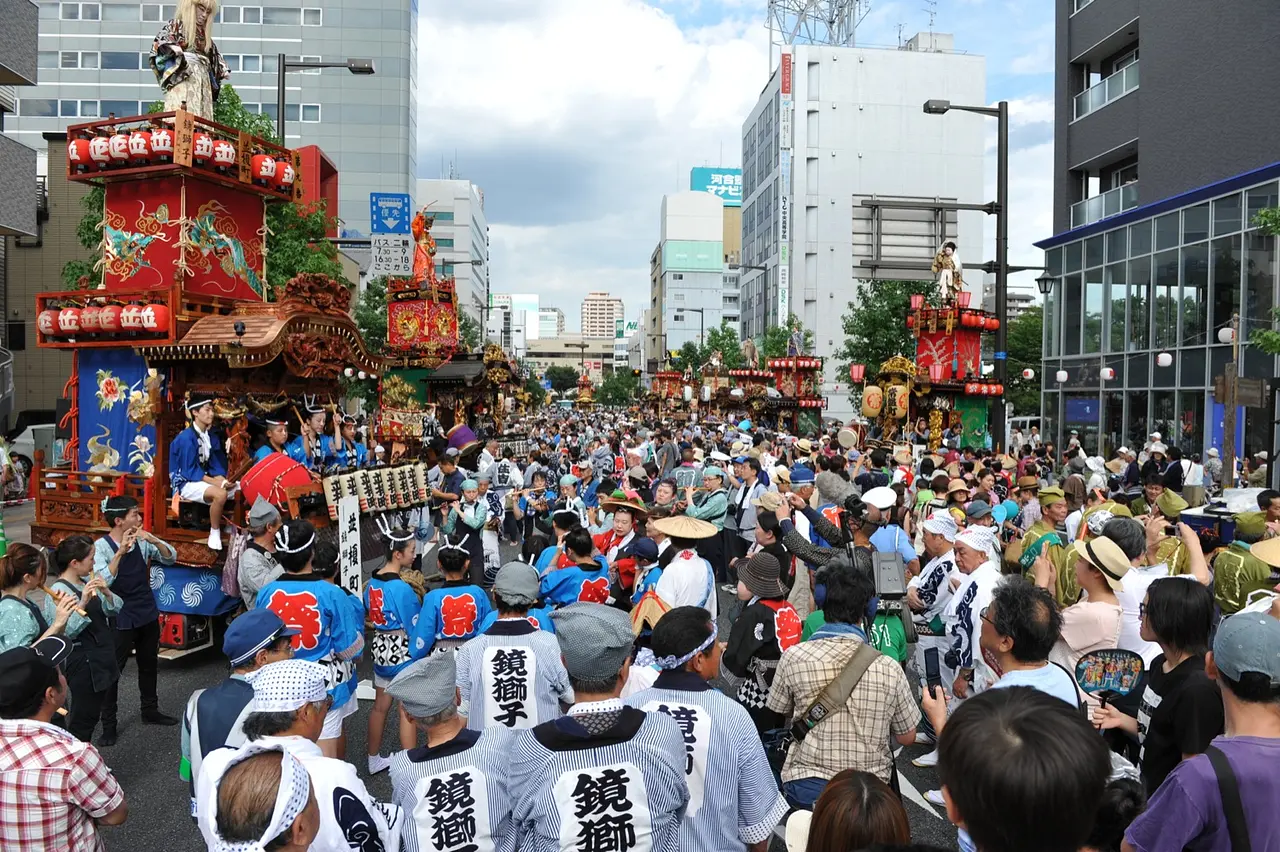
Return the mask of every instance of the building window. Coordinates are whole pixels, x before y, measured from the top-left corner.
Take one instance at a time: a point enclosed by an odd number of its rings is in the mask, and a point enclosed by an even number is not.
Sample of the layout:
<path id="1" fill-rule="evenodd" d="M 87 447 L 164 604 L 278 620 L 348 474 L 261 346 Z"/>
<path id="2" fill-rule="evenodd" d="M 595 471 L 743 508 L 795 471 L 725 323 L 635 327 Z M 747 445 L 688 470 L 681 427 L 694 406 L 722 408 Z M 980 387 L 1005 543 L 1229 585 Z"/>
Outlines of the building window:
<path id="1" fill-rule="evenodd" d="M 302 24 L 305 26 L 322 26 L 323 22 L 323 13 L 321 8 L 302 8 Z"/>
<path id="2" fill-rule="evenodd" d="M 296 26 L 301 24 L 301 10 L 297 8 L 275 7 L 262 7 L 262 23 L 266 25 L 288 25 Z"/>
<path id="3" fill-rule="evenodd" d="M 142 4 L 140 8 L 141 22 L 160 22 L 170 20 L 176 17 L 176 5 Z M 225 21 L 225 9 L 219 11 L 218 19 Z"/>
<path id="4" fill-rule="evenodd" d="M 56 117 L 58 113 L 57 99 L 23 98 L 18 101 L 18 111 L 20 116 L 45 117 Z"/>
<path id="5" fill-rule="evenodd" d="M 59 100 L 59 115 L 62 117 L 79 117 L 79 102 L 76 100 Z"/>
<path id="6" fill-rule="evenodd" d="M 672 273 L 672 280 L 683 280 L 683 273 Z"/>
<path id="7" fill-rule="evenodd" d="M 435 240 L 437 248 L 454 248 L 454 240 L 451 238 L 440 238 Z"/>
<path id="8" fill-rule="evenodd" d="M 117 117 L 126 117 L 138 115 L 142 113 L 138 101 L 108 100 L 102 100 L 100 103 L 100 115 L 104 113 L 109 116 L 113 115 Z"/>
<path id="9" fill-rule="evenodd" d="M 146 66 L 144 55 L 138 52 L 108 51 L 102 51 L 100 58 L 101 70 L 138 70 Z"/>
<path id="10" fill-rule="evenodd" d="M 100 3 L 61 3 L 60 8 L 60 19 L 65 20 L 75 20 L 96 21 L 100 19 Z"/>
<path id="11" fill-rule="evenodd" d="M 106 3 L 101 7 L 102 20 L 106 21 L 121 22 L 136 22 L 138 19 L 137 7 L 133 4 Z"/>
<path id="12" fill-rule="evenodd" d="M 60 68 L 65 69 L 98 70 L 100 64 L 99 53 L 92 51 L 62 51 L 60 57 Z"/>
<path id="13" fill-rule="evenodd" d="M 236 71 L 250 73 L 256 73 L 261 72 L 263 59 L 260 55 L 244 55 L 224 54 L 223 57 L 231 71 Z"/>
<path id="14" fill-rule="evenodd" d="M 321 106 L 318 104 L 302 104 L 301 118 L 302 122 L 311 123 L 319 123 L 321 119 Z"/>
<path id="15" fill-rule="evenodd" d="M 26 351 L 26 323 L 22 321 L 10 321 L 6 323 L 5 339 L 7 347 L 12 351 Z"/>

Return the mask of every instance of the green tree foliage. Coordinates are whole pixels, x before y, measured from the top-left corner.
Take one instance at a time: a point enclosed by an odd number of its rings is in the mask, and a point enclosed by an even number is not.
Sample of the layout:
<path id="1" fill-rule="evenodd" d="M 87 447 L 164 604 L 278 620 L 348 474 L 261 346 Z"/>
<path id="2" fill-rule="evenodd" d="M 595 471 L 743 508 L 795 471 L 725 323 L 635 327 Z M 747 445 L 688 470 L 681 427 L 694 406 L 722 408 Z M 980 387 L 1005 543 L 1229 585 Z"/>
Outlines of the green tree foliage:
<path id="1" fill-rule="evenodd" d="M 847 375 L 850 364 L 859 363 L 867 366 L 869 375 L 874 373 L 880 364 L 898 354 L 914 359 L 915 341 L 912 332 L 905 324 L 912 294 L 924 294 L 928 305 L 939 305 L 940 297 L 937 281 L 876 280 L 858 282 L 856 286 L 856 301 L 850 302 L 842 320 L 845 342 L 835 351 L 835 357 L 841 360 L 840 374 Z M 856 402 L 861 391 L 851 387 L 849 396 Z"/>
<path id="2" fill-rule="evenodd" d="M 523 389 L 531 395 L 531 409 L 536 410 L 544 405 L 546 401 L 546 392 L 538 379 L 534 376 L 530 375 L 525 381 Z"/>
<path id="3" fill-rule="evenodd" d="M 676 356 L 671 359 L 671 370 L 682 371 L 691 368 L 695 374 L 699 372 L 703 363 L 702 352 L 697 343 L 688 340 L 681 348 Z"/>
<path id="4" fill-rule="evenodd" d="M 1251 345 L 1255 346 L 1263 352 L 1272 355 L 1280 355 L 1280 332 L 1272 328 L 1247 328 L 1247 334 L 1242 334 L 1242 339 L 1246 338 Z M 1280 208 L 1270 208 L 1259 211 L 1252 223 L 1262 229 L 1264 233 L 1274 236 L 1280 236 Z M 1272 310 L 1272 320 L 1280 320 L 1280 308 Z"/>
<path id="5" fill-rule="evenodd" d="M 267 257 L 268 299 L 273 298 L 276 291 L 297 274 L 306 272 L 324 274 L 341 281 L 345 280 L 336 247 L 327 239 L 326 232 L 331 227 L 331 219 L 322 203 L 303 208 L 291 203 L 275 203 L 267 206 Z M 105 194 L 101 187 L 94 187 L 82 200 L 85 212 L 77 228 L 77 238 L 89 254 L 90 260 L 72 259 L 63 266 L 62 281 L 64 288 L 73 289 L 96 286 L 99 274 L 92 269 L 99 256 L 102 233 L 100 227 L 104 214 Z M 276 140 L 274 122 L 268 115 L 246 111 L 238 94 L 231 85 L 223 85 L 215 106 L 213 121 L 272 141 Z M 149 112 L 163 112 L 163 102 L 151 104 Z"/>
<path id="6" fill-rule="evenodd" d="M 791 329 L 800 322 L 799 318 L 793 313 L 788 316 L 788 321 L 785 326 L 775 326 L 767 329 L 758 346 L 762 362 L 766 359 L 786 357 L 791 334 Z M 814 349 L 814 335 L 812 331 L 807 329 L 802 329 L 803 333 L 804 353 L 811 353 Z"/>
<path id="7" fill-rule="evenodd" d="M 558 393 L 562 393 L 577 386 L 579 375 L 578 371 L 566 365 L 557 365 L 546 368 L 545 377 L 551 384 L 553 390 Z"/>
<path id="8" fill-rule="evenodd" d="M 459 334 L 460 344 L 465 347 L 465 351 L 476 352 L 480 350 L 481 344 L 480 324 L 467 312 L 459 308 L 457 312 L 459 323 Z"/>
<path id="9" fill-rule="evenodd" d="M 354 318 L 366 348 L 373 354 L 385 354 L 387 333 L 387 277 L 380 276 L 367 281 L 357 303 Z"/>
<path id="10" fill-rule="evenodd" d="M 1014 416 L 1034 416 L 1039 414 L 1042 388 L 1041 366 L 1043 322 L 1043 307 L 1035 306 L 1028 309 L 1009 325 L 1007 334 L 1008 370 L 1008 383 L 1005 389 L 1005 400 L 1013 405 Z M 1027 380 L 1022 378 L 1022 371 L 1029 368 L 1035 371 L 1035 378 Z"/>
<path id="11" fill-rule="evenodd" d="M 703 347 L 703 363 L 706 363 L 714 352 L 719 351 L 722 357 L 722 367 L 726 369 L 739 369 L 744 367 L 745 362 L 737 329 L 727 321 L 723 321 L 719 327 L 711 329 L 706 336 L 706 341 Z"/>
<path id="12" fill-rule="evenodd" d="M 628 371 L 615 371 L 602 382 L 595 396 L 597 402 L 603 405 L 612 406 L 624 406 L 631 402 L 635 397 L 640 387 L 639 378 Z"/>

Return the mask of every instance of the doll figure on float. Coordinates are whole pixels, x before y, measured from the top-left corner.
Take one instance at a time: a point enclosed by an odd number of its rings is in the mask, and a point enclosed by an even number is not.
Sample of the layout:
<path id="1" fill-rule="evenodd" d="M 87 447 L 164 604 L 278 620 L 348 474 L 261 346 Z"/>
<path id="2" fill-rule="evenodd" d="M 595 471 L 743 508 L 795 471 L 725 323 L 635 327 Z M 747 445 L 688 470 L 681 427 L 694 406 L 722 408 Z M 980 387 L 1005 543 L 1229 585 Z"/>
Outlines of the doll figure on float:
<path id="1" fill-rule="evenodd" d="M 223 81 L 229 78 L 230 72 L 212 37 L 212 27 L 218 8 L 218 0 L 179 0 L 174 18 L 168 21 L 155 38 L 150 55 L 150 64 L 164 93 L 164 110 L 171 111 L 181 109 L 185 101 L 187 111 L 206 119 L 212 119 L 215 104 Z"/>
<path id="2" fill-rule="evenodd" d="M 957 245 L 953 240 L 947 240 L 939 249 L 932 264 L 931 269 L 936 278 L 941 293 L 946 301 L 956 303 L 958 294 L 963 290 L 963 268 L 957 253 Z"/>

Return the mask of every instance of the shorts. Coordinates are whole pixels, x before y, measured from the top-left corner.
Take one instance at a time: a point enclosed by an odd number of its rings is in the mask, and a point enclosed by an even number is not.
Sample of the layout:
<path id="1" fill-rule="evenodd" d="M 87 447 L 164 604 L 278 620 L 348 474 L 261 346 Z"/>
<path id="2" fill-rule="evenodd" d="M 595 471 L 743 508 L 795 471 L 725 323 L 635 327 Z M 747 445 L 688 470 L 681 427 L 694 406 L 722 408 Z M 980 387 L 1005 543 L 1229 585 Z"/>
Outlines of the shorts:
<path id="1" fill-rule="evenodd" d="M 197 482 L 188 482 L 183 485 L 179 493 L 181 500 L 189 502 L 205 503 L 205 492 L 212 486 L 208 483 L 201 481 Z"/>
<path id="2" fill-rule="evenodd" d="M 372 678 L 375 688 L 386 689 L 394 678 L 386 678 L 374 673 Z"/>
<path id="3" fill-rule="evenodd" d="M 341 738 L 344 719 L 356 712 L 358 705 L 358 700 L 353 692 L 348 702 L 340 707 L 331 707 L 326 714 L 319 740 L 325 740 Z"/>

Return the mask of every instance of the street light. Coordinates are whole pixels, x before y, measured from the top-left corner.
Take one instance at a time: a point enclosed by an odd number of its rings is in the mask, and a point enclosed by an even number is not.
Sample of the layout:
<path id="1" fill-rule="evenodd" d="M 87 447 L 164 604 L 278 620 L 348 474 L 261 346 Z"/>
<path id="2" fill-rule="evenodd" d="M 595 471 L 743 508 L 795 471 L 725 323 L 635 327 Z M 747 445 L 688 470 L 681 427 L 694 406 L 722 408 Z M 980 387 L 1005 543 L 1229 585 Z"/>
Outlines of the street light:
<path id="1" fill-rule="evenodd" d="M 286 54 L 280 53 L 277 57 L 277 132 L 280 144 L 285 146 L 285 118 L 286 96 L 285 75 L 288 70 L 335 68 L 346 68 L 354 75 L 372 75 L 376 73 L 374 60 L 370 59 L 349 58 L 342 61 L 331 61 L 292 59 L 287 59 Z"/>
<path id="2" fill-rule="evenodd" d="M 995 205 L 996 225 L 996 281 L 995 310 L 1000 323 L 996 331 L 994 359 L 995 367 L 994 382 L 1007 385 L 1008 276 L 1010 270 L 1008 260 L 1008 232 L 1009 224 L 1008 197 L 1009 191 L 1008 168 L 1009 125 L 1008 101 L 1000 101 L 995 107 L 954 105 L 946 99 L 930 99 L 923 104 L 924 114 L 943 115 L 952 109 L 997 118 L 997 196 Z M 993 429 L 995 445 L 1005 440 L 1006 406 L 1002 401 L 995 406 Z"/>
<path id="3" fill-rule="evenodd" d="M 700 323 L 699 346 L 700 348 L 704 342 L 705 320 L 704 309 L 694 308 L 680 308 L 679 311 L 696 312 L 700 315 Z M 672 318 L 676 322 L 683 322 L 683 316 L 678 313 Z"/>
<path id="4" fill-rule="evenodd" d="M 1047 297 L 1051 292 L 1057 280 L 1046 271 L 1041 275 L 1037 277 L 1036 282 L 1039 291 L 1042 295 Z"/>

